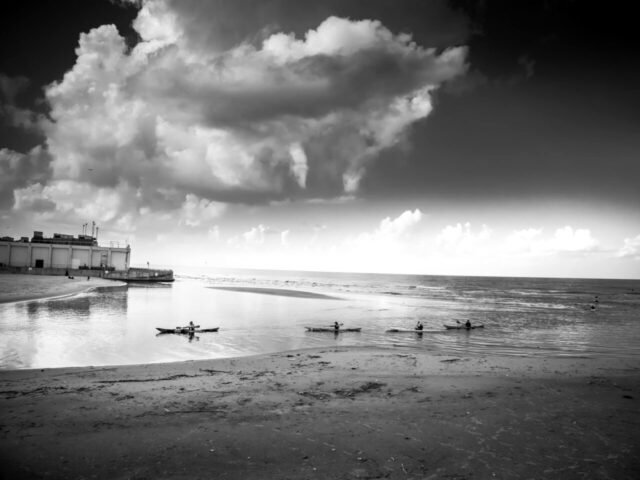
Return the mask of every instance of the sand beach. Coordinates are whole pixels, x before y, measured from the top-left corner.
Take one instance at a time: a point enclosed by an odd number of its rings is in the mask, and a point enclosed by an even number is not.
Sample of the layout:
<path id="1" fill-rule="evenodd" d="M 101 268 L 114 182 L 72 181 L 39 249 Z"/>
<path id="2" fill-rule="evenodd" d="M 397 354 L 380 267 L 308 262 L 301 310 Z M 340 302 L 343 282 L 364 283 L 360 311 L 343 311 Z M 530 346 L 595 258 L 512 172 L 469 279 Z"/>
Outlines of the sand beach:
<path id="1" fill-rule="evenodd" d="M 143 365 L 0 371 L 0 462 L 3 478 L 99 479 L 214 478 L 247 479 L 374 479 L 458 479 L 527 478 L 564 479 L 637 478 L 640 468 L 640 367 L 635 359 L 524 357 L 492 355 L 445 355 L 408 347 L 341 347 L 337 346 L 233 358 Z M 98 285 L 98 281 L 11 277 L 15 281 L 4 283 L 3 298 L 19 298 L 9 291 L 17 288 L 47 297 L 73 293 L 58 286 Z"/>
<path id="2" fill-rule="evenodd" d="M 118 367 L 0 371 L 0 412 L 3 478 L 176 478 L 297 479 L 310 478 L 473 479 L 506 478 L 636 478 L 640 469 L 640 408 L 640 373 L 635 365 L 594 363 L 587 359 L 549 359 L 442 357 L 405 350 L 369 348 L 339 348 L 306 350 L 244 358 Z"/>

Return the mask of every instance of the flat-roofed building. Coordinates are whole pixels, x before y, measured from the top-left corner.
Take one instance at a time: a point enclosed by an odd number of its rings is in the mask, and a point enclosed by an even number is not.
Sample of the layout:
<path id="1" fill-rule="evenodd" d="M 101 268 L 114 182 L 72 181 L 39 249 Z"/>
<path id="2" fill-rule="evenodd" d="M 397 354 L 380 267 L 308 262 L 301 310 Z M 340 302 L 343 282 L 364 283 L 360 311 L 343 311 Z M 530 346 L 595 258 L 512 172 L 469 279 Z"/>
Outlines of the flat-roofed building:
<path id="1" fill-rule="evenodd" d="M 49 269 L 113 271 L 128 271 L 130 262 L 130 247 L 113 247 L 99 246 L 95 238 L 88 235 L 81 235 L 76 238 L 72 235 L 55 233 L 52 238 L 45 238 L 41 232 L 36 231 L 30 241 L 27 237 L 22 237 L 20 241 L 14 241 L 7 237 L 0 238 L 0 267 L 11 267 L 35 269 Z"/>

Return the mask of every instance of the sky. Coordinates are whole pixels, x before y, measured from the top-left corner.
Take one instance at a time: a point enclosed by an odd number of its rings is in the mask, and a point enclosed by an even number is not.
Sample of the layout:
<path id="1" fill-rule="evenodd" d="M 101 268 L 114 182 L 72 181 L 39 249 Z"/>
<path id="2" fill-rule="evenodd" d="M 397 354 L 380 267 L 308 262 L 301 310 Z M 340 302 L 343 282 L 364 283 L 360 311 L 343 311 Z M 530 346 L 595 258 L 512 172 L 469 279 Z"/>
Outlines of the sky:
<path id="1" fill-rule="evenodd" d="M 133 265 L 225 267 L 422 274 L 618 278 L 640 278 L 640 54 L 634 18 L 626 2 L 411 0 L 355 0 L 345 1 L 247 0 L 41 1 L 5 0 L 0 17 L 0 236 L 32 236 L 32 232 L 82 234 L 84 224 L 96 222 L 100 245 L 131 245 Z"/>

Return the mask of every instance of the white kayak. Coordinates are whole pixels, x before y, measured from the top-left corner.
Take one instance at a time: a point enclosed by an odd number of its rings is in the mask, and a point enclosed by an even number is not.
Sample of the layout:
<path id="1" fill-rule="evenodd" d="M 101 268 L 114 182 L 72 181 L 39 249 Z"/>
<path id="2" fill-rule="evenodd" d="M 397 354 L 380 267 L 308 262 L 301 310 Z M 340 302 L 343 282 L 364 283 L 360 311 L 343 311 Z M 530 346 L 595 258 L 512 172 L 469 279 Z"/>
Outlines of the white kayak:
<path id="1" fill-rule="evenodd" d="M 444 327 L 449 330 L 467 330 L 480 328 L 484 328 L 484 324 L 472 324 L 472 325 L 468 327 L 464 324 L 450 325 L 444 324 Z"/>
<path id="2" fill-rule="evenodd" d="M 425 330 L 423 329 L 416 329 L 402 328 L 398 327 L 398 328 L 394 327 L 386 330 L 387 333 L 414 333 L 421 334 L 425 332 Z"/>
<path id="3" fill-rule="evenodd" d="M 307 331 L 312 332 L 333 332 L 337 333 L 342 332 L 360 332 L 362 328 L 344 328 L 340 327 L 339 329 L 335 329 L 334 327 L 305 327 Z"/>

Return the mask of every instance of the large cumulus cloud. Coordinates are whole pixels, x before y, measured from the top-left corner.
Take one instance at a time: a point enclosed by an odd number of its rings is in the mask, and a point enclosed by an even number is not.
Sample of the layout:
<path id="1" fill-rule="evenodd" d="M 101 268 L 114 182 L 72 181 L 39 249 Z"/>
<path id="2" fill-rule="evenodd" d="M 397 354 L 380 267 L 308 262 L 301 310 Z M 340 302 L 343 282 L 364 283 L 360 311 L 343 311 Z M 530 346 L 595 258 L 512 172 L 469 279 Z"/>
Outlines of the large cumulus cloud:
<path id="1" fill-rule="evenodd" d="M 183 225 L 196 226 L 195 210 L 207 210 L 207 219 L 224 210 L 222 203 L 245 203 L 302 198 L 324 198 L 355 193 L 370 161 L 381 151 L 403 141 L 412 123 L 430 114 L 432 90 L 466 71 L 464 46 L 440 51 L 420 47 L 407 34 L 395 34 L 377 21 L 330 17 L 301 37 L 285 31 L 263 35 L 260 41 L 236 43 L 228 48 L 204 48 L 192 39 L 207 35 L 205 22 L 182 22 L 181 12 L 162 0 L 144 1 L 134 25 L 142 40 L 130 49 L 114 26 L 105 25 L 80 36 L 75 65 L 63 78 L 46 89 L 51 121 L 44 123 L 48 150 L 52 157 L 53 180 L 38 192 L 57 206 L 61 191 L 82 193 L 87 201 L 100 201 L 94 194 L 87 195 L 87 185 L 112 201 L 107 221 L 121 220 L 155 212 L 176 212 Z M 23 199 L 30 197 L 28 187 L 16 195 Z"/>

